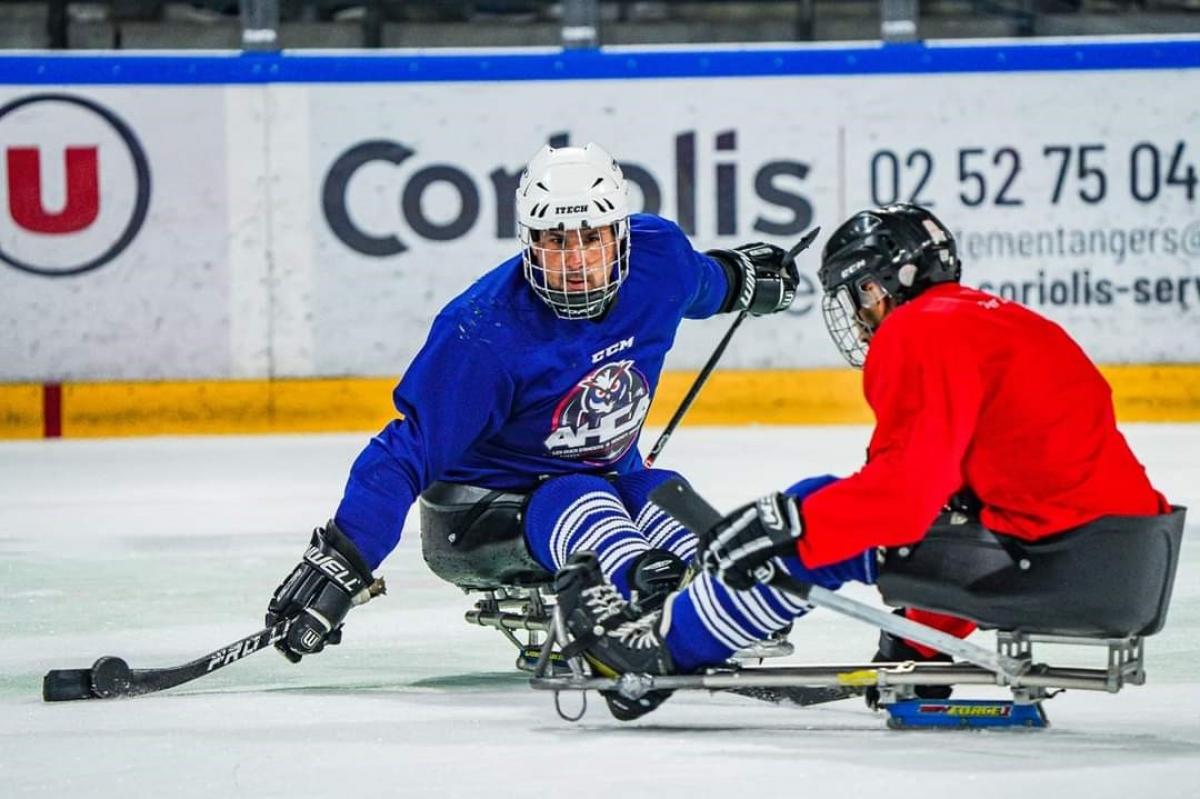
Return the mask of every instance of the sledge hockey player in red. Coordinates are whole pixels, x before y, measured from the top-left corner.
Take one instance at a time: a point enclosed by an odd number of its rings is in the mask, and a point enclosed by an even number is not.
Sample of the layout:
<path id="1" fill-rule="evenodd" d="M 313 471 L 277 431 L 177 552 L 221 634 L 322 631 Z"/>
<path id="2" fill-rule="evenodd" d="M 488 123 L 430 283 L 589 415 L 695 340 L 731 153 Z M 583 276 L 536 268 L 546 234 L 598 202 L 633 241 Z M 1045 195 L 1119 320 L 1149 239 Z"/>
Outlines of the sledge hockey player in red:
<path id="1" fill-rule="evenodd" d="M 791 597 L 767 583 L 777 567 L 801 581 L 833 589 L 848 580 L 884 585 L 891 569 L 904 580 L 924 549 L 918 545 L 931 529 L 973 530 L 1012 550 L 1112 517 L 1148 517 L 1171 512 L 1116 427 L 1110 387 L 1091 361 L 1061 327 L 1022 306 L 960 284 L 961 266 L 951 232 L 927 210 L 907 204 L 858 212 L 832 234 L 824 249 L 821 270 L 825 324 L 850 364 L 864 367 L 864 394 L 877 419 L 864 468 L 848 478 L 815 477 L 736 509 L 700 538 L 704 573 L 668 602 L 660 614 L 648 614 L 597 634 L 585 604 L 573 601 L 579 586 L 590 583 L 593 567 L 582 557 L 559 572 L 560 599 L 578 646 L 601 673 L 680 673 L 723 662 L 735 648 L 762 638 L 804 612 Z M 883 633 L 877 661 L 949 659 Z M 908 617 L 964 637 L 975 625 L 952 616 L 912 609 Z M 648 712 L 666 697 L 662 692 L 646 697 L 640 710 Z M 958 554 L 931 566 L 954 572 Z M 977 584 L 953 587 L 967 601 Z"/>

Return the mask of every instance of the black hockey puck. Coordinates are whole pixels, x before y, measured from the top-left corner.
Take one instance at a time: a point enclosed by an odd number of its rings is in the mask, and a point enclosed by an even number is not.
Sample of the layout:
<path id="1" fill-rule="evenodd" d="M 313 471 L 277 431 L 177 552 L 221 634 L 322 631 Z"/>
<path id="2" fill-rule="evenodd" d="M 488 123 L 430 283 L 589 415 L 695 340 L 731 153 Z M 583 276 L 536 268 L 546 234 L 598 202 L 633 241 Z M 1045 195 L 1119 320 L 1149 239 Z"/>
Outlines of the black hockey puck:
<path id="1" fill-rule="evenodd" d="M 47 702 L 68 701 L 92 698 L 92 671 L 88 669 L 73 669 L 69 670 L 51 670 L 43 678 L 43 699 Z"/>
<path id="2" fill-rule="evenodd" d="M 127 663 L 121 658 L 110 656 L 98 658 L 91 670 L 91 685 L 92 691 L 98 698 L 107 698 L 130 695 L 133 688 L 132 673 Z"/>

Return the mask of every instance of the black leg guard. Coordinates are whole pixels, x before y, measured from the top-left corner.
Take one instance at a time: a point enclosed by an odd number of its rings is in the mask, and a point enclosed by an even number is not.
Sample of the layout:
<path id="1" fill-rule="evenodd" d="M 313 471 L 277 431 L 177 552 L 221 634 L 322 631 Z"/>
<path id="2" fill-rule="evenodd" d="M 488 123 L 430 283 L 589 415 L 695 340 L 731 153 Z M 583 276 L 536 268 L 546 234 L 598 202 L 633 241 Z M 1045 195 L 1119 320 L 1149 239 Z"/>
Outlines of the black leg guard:
<path id="1" fill-rule="evenodd" d="M 688 567 L 680 558 L 668 551 L 652 548 L 636 558 L 628 567 L 628 584 L 631 590 L 631 602 L 640 612 L 645 613 L 661 609 L 669 595 L 682 587 L 690 576 Z"/>

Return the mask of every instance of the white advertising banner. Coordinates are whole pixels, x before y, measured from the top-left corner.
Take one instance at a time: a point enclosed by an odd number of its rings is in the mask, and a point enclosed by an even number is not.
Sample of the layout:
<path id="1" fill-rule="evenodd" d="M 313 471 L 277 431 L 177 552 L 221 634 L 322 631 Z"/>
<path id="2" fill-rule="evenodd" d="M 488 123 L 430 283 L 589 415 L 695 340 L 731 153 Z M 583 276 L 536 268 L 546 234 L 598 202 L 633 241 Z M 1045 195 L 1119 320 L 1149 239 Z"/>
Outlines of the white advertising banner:
<path id="1" fill-rule="evenodd" d="M 0 87 L 0 191 L 8 190 L 0 227 L 0 380 L 377 375 L 398 375 L 421 345 L 436 310 L 478 276 L 517 251 L 513 194 L 523 163 L 543 143 L 600 142 L 622 162 L 633 187 L 633 205 L 678 221 L 700 250 L 762 239 L 787 247 L 815 224 L 829 232 L 854 210 L 900 200 L 930 206 L 957 235 L 966 282 L 1022 302 L 1060 322 L 1101 362 L 1200 362 L 1200 204 L 1196 199 L 1200 153 L 1200 81 L 1194 69 L 1083 71 L 421 82 L 275 83 L 258 86 L 91 87 L 51 93 Z M 821 324 L 815 273 L 824 236 L 800 264 L 807 280 L 789 314 L 750 322 L 725 356 L 725 368 L 798 368 L 841 363 Z M 694 369 L 704 361 L 728 320 L 688 324 L 667 366 Z"/>
<path id="2" fill-rule="evenodd" d="M 0 88 L 0 380 L 97 380 L 224 376 L 230 374 L 230 269 L 225 137 L 224 89 L 209 87 L 168 88 L 88 87 L 85 91 Z"/>
<path id="3" fill-rule="evenodd" d="M 635 185 L 635 204 L 679 221 L 700 249 L 762 239 L 788 247 L 812 224 L 828 232 L 855 210 L 899 200 L 929 205 L 957 233 L 966 281 L 1030 305 L 1067 326 L 1097 360 L 1109 362 L 1200 361 L 1200 234 L 1196 170 L 1200 165 L 1200 81 L 1192 72 L 709 79 L 315 88 L 309 94 L 312 166 L 324 184 L 324 216 L 312 226 L 316 267 L 314 367 L 321 372 L 376 372 L 409 359 L 433 310 L 500 259 L 516 251 L 511 193 L 522 162 L 544 141 L 601 142 L 624 164 Z M 755 320 L 728 353 L 725 365 L 749 368 L 804 367 L 841 363 L 823 330 L 813 280 L 820 255 L 814 250 L 802 260 L 810 281 L 787 318 Z M 671 365 L 701 365 L 718 333 L 710 322 L 682 334 Z"/>

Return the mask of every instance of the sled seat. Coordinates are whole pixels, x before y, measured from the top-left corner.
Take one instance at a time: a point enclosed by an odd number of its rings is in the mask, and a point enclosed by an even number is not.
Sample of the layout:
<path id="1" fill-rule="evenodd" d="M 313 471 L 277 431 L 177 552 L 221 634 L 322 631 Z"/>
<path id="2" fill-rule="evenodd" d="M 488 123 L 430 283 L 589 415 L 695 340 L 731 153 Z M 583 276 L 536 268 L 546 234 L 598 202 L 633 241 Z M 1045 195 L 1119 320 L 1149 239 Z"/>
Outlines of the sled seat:
<path id="1" fill-rule="evenodd" d="M 490 591 L 513 587 L 531 587 L 548 585 L 554 577 L 534 560 L 527 547 L 523 533 L 524 510 L 528 499 L 526 494 L 505 492 L 461 484 L 435 482 L 420 496 L 419 507 L 423 555 L 433 574 L 465 590 Z"/>
<path id="2" fill-rule="evenodd" d="M 916 607 L 969 619 L 983 628 L 1032 634 L 1095 638 L 1123 638 L 1153 635 L 1165 624 L 1180 552 L 1186 508 L 1174 507 L 1171 513 L 1147 517 L 1107 516 L 1034 543 L 994 533 L 961 513 L 945 513 L 919 543 L 885 551 L 877 585 L 887 605 Z"/>

